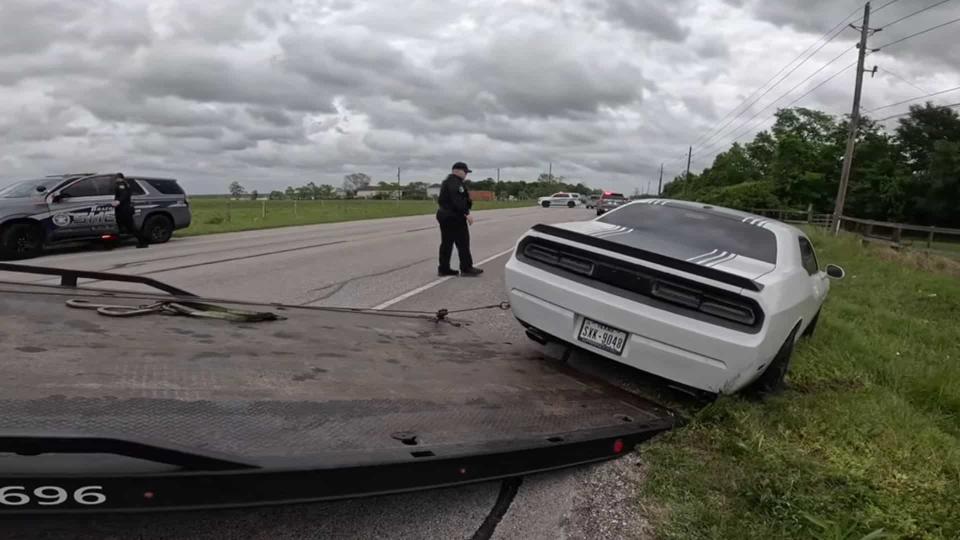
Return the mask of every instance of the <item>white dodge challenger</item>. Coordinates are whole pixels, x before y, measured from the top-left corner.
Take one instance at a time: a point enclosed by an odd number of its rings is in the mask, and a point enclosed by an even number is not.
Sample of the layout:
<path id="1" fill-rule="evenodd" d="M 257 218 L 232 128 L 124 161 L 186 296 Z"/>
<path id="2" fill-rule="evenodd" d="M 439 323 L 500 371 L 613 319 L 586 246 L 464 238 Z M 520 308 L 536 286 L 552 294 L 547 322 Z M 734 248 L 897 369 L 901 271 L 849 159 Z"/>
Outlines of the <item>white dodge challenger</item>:
<path id="1" fill-rule="evenodd" d="M 682 201 L 651 199 L 628 204 L 591 221 L 535 226 L 522 237 L 506 267 L 505 283 L 514 315 L 527 329 L 527 335 L 538 342 L 561 341 L 693 388 L 713 393 L 732 393 L 749 386 L 761 392 L 776 389 L 782 384 L 796 340 L 813 332 L 829 287 L 829 278 L 843 278 L 844 270 L 832 264 L 821 270 L 811 242 L 801 230 L 781 222 L 730 209 Z"/>

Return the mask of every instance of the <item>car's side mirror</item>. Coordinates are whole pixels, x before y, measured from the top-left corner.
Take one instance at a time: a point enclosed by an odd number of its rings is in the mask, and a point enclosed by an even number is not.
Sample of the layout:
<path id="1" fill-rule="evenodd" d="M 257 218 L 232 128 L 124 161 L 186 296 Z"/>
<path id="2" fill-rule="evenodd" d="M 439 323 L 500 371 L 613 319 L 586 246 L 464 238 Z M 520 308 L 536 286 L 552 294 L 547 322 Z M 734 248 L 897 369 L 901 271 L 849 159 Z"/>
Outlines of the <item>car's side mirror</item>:
<path id="1" fill-rule="evenodd" d="M 826 265 L 826 273 L 830 278 L 837 279 L 843 279 L 845 276 L 845 272 L 843 268 L 839 266 L 832 264 Z"/>
<path id="2" fill-rule="evenodd" d="M 40 185 L 36 187 L 36 191 L 39 193 L 43 193 L 47 190 L 46 186 Z"/>

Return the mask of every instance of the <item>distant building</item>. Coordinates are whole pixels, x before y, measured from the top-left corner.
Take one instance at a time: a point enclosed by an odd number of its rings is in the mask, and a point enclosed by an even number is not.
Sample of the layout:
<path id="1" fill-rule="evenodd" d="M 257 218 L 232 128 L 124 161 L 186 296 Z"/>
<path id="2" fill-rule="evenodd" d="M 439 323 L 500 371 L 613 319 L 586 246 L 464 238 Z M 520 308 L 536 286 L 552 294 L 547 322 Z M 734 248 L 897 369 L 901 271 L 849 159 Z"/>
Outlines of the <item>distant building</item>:
<path id="1" fill-rule="evenodd" d="M 491 191 L 471 191 L 470 194 L 471 200 L 476 201 L 491 201 L 496 200 L 495 192 Z"/>
<path id="2" fill-rule="evenodd" d="M 377 196 L 381 191 L 378 189 L 360 189 L 356 191 L 355 196 L 357 198 L 373 198 Z"/>
<path id="3" fill-rule="evenodd" d="M 390 199 L 392 200 L 403 197 L 403 191 L 382 189 L 362 189 L 356 191 L 356 198 L 373 199 Z"/>
<path id="4" fill-rule="evenodd" d="M 428 187 L 426 192 L 428 197 L 433 198 L 438 198 L 440 193 L 441 185 L 439 184 L 433 184 Z"/>

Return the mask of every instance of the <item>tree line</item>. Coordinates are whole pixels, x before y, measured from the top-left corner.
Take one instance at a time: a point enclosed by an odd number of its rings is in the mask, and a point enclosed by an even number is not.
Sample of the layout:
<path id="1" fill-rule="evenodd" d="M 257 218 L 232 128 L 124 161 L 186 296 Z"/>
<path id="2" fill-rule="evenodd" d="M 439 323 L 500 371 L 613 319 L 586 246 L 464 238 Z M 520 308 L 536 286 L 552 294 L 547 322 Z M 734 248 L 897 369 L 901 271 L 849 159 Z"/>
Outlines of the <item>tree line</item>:
<path id="1" fill-rule="evenodd" d="M 468 189 L 475 191 L 492 191 L 499 200 L 513 198 L 523 200 L 532 199 L 562 191 L 579 193 L 586 195 L 600 192 L 581 183 L 568 183 L 563 176 L 541 174 L 536 181 L 497 181 L 492 178 L 481 180 L 470 180 L 466 182 Z M 340 198 L 354 198 L 359 190 L 369 189 L 377 189 L 384 192 L 373 198 L 390 198 L 397 188 L 396 182 L 381 181 L 372 188 L 373 182 L 370 176 L 364 173 L 353 173 L 345 176 L 340 190 L 331 185 L 309 182 L 299 187 L 288 186 L 284 191 L 276 190 L 269 193 L 269 200 L 314 200 Z M 429 186 L 440 182 L 431 183 L 416 181 L 401 186 L 404 199 L 427 199 Z M 232 182 L 229 187 L 231 197 L 257 199 L 260 195 L 254 190 L 248 194 L 243 186 L 237 182 Z"/>
<path id="2" fill-rule="evenodd" d="M 692 200 L 741 209 L 780 208 L 806 209 L 809 204 L 819 213 L 832 212 L 840 178 L 849 126 L 849 117 L 838 118 L 819 111 L 803 108 L 778 110 L 773 128 L 759 133 L 747 144 L 734 143 L 728 150 L 717 155 L 711 165 L 698 174 L 679 176 L 664 187 L 664 197 Z M 869 117 L 862 118 L 856 136 L 857 142 L 844 213 L 852 217 L 918 224 L 960 227 L 960 116 L 952 108 L 929 104 L 912 106 L 891 133 Z"/>

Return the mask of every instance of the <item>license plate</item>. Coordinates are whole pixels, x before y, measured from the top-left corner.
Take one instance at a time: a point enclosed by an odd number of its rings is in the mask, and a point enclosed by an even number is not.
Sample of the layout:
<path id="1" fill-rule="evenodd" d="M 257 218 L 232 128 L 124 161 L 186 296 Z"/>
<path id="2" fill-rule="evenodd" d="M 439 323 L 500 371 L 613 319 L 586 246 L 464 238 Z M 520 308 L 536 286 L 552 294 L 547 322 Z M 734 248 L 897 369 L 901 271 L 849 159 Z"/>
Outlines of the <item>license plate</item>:
<path id="1" fill-rule="evenodd" d="M 585 319 L 581 328 L 578 340 L 604 350 L 620 355 L 623 351 L 627 338 L 627 333 L 589 319 Z"/>

